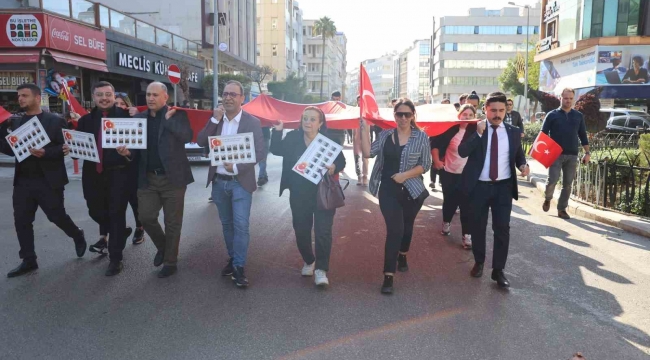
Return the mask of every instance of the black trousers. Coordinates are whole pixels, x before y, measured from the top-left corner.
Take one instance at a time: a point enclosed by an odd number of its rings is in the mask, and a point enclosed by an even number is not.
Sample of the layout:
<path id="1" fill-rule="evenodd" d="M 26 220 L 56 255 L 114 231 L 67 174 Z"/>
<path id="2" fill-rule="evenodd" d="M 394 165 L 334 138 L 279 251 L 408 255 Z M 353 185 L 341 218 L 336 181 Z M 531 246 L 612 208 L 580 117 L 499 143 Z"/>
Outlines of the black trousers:
<path id="1" fill-rule="evenodd" d="M 14 222 L 20 246 L 19 255 L 21 259 L 37 259 L 35 251 L 33 224 L 38 206 L 42 209 L 49 221 L 53 223 L 66 233 L 67 236 L 73 239 L 82 236 L 82 231 L 72 220 L 67 214 L 64 205 L 64 188 L 52 189 L 44 178 L 32 179 L 23 179 L 19 178 L 13 192 Z"/>
<path id="2" fill-rule="evenodd" d="M 290 196 L 290 205 L 292 213 L 293 223 L 298 249 L 305 263 L 312 264 L 316 260 L 315 269 L 319 270 L 328 271 L 332 244 L 332 233 L 333 221 L 336 210 L 318 210 L 316 203 L 316 196 L 307 196 L 293 195 L 293 191 Z M 315 257 L 312 248 L 312 228 L 313 226 L 315 237 Z"/>
<path id="3" fill-rule="evenodd" d="M 123 168 L 111 169 L 106 169 L 100 174 L 95 171 L 85 171 L 83 174 L 82 183 L 84 196 L 89 210 L 89 214 L 92 219 L 100 225 L 100 232 L 103 225 L 110 236 L 108 246 L 109 256 L 111 261 L 122 261 L 123 257 L 123 252 L 126 242 L 126 238 L 124 233 L 126 226 L 126 210 L 131 191 L 132 184 L 130 184 L 129 167 Z"/>
<path id="4" fill-rule="evenodd" d="M 384 273 L 395 273 L 397 265 L 397 260 L 399 252 L 408 252 L 410 248 L 413 233 L 414 221 L 423 204 L 421 201 L 410 199 L 401 185 L 396 183 L 391 180 L 383 180 L 378 193 L 380 209 L 386 224 L 386 237 L 384 267 Z"/>
<path id="5" fill-rule="evenodd" d="M 461 193 L 459 186 L 461 177 L 461 174 L 455 174 L 447 172 L 444 169 L 440 171 L 440 177 L 443 193 L 443 222 L 449 223 L 452 221 L 457 208 L 460 207 L 461 211 L 460 216 L 462 231 L 462 235 L 470 234 L 470 224 L 469 213 L 467 207 L 467 197 Z"/>
<path id="6" fill-rule="evenodd" d="M 431 183 L 436 183 L 436 180 L 438 173 L 444 170 L 438 170 L 433 167 L 431 167 L 430 171 L 430 175 Z"/>
<path id="7" fill-rule="evenodd" d="M 512 181 L 508 180 L 494 184 L 479 181 L 470 195 L 468 206 L 472 226 L 470 230 L 473 244 L 472 248 L 476 263 L 485 263 L 486 251 L 486 230 L 489 212 L 491 209 L 492 217 L 492 227 L 494 234 L 493 269 L 503 270 L 506 264 L 508 252 L 510 235 L 509 233 L 510 227 L 509 225 L 512 208 Z"/>
<path id="8" fill-rule="evenodd" d="M 135 221 L 136 228 L 141 228 L 142 224 L 139 219 L 138 212 L 138 195 L 137 197 L 138 182 L 137 163 L 130 164 L 131 170 L 129 182 L 131 185 L 131 193 L 129 197 L 128 202 L 132 210 Z M 99 235 L 108 235 L 108 224 L 100 224 L 99 227 L 100 230 Z"/>

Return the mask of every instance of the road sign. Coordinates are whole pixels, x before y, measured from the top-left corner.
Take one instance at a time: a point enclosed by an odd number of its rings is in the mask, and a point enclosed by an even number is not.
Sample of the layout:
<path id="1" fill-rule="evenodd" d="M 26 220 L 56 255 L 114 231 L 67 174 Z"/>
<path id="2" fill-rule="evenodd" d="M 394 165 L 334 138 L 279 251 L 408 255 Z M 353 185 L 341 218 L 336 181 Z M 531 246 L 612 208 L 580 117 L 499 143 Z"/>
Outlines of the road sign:
<path id="1" fill-rule="evenodd" d="M 173 84 L 177 84 L 180 82 L 181 78 L 181 74 L 180 70 L 178 66 L 174 64 L 171 64 L 168 69 L 168 77 L 171 83 Z"/>
<path id="2" fill-rule="evenodd" d="M 222 42 L 222 43 L 219 44 L 219 50 L 222 51 L 222 52 L 227 50 L 228 49 L 228 45 L 227 44 Z"/>

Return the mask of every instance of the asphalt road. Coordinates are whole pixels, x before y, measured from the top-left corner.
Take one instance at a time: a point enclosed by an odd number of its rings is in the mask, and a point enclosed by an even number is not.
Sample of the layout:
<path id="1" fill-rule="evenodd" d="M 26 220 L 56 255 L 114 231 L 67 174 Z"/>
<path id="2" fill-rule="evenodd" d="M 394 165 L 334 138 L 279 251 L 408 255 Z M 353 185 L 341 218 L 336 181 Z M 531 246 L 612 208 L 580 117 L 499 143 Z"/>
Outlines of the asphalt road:
<path id="1" fill-rule="evenodd" d="M 296 248 L 287 193 L 278 199 L 280 160 L 271 156 L 269 167 L 271 182 L 255 193 L 251 223 L 251 243 L 246 271 L 252 286 L 244 291 L 218 275 L 227 258 L 215 205 L 207 201 L 210 192 L 205 188 L 206 167 L 194 167 L 196 182 L 188 188 L 178 274 L 168 279 L 158 279 L 152 263 L 155 251 L 149 240 L 140 246 L 126 245 L 124 273 L 110 279 L 103 275 L 109 260 L 88 253 L 80 260 L 74 254 L 73 243 L 39 211 L 35 224 L 40 270 L 28 276 L 8 280 L 3 275 L 20 262 L 12 215 L 10 169 L 0 169 L 0 203 L 5 215 L 0 218 L 0 359 L 437 359 L 567 359 L 578 350 L 589 359 L 648 359 L 650 351 L 650 240 L 580 218 L 566 222 L 541 211 L 541 198 L 535 188 L 520 182 L 522 198 L 515 207 L 511 224 L 511 251 L 506 272 L 513 285 L 509 291 L 499 290 L 489 278 L 489 270 L 480 280 L 468 276 L 473 263 L 471 253 L 460 248 L 459 220 L 455 217 L 452 237 L 440 236 L 441 194 L 435 191 L 417 218 L 413 245 L 409 256 L 410 272 L 396 275 L 394 296 L 380 295 L 385 234 L 385 227 L 376 200 L 353 184 L 346 192 L 348 205 L 336 213 L 329 289 L 317 290 L 312 279 L 300 277 L 302 261 Z M 66 187 L 68 213 L 94 243 L 97 226 L 88 216 L 78 180 Z M 354 174 L 351 163 L 346 173 Z"/>

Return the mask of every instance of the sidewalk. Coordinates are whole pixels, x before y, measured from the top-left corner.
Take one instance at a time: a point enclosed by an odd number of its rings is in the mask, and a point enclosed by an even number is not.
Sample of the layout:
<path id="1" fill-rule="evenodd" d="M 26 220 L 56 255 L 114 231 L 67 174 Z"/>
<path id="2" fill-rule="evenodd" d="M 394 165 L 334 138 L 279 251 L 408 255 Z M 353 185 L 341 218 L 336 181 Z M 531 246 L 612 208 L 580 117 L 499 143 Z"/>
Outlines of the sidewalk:
<path id="1" fill-rule="evenodd" d="M 632 233 L 650 238 L 650 219 L 643 218 L 633 215 L 628 215 L 612 211 L 597 209 L 592 205 L 583 203 L 569 199 L 568 213 L 586 218 L 619 228 Z M 548 170 L 534 159 L 527 159 L 531 170 L 530 174 L 527 178 L 528 181 L 535 185 L 541 194 L 540 199 L 540 207 L 542 206 L 546 185 Z M 557 200 L 560 194 L 561 187 L 558 183 L 549 213 L 556 212 Z"/>
<path id="2" fill-rule="evenodd" d="M 0 178 L 12 178 L 13 180 L 14 174 L 15 161 L 14 157 L 11 157 L 4 154 L 0 154 Z M 83 160 L 79 160 L 79 174 L 74 174 L 74 164 L 72 159 L 69 156 L 65 158 L 65 162 L 67 170 L 69 180 L 81 180 L 81 171 Z"/>

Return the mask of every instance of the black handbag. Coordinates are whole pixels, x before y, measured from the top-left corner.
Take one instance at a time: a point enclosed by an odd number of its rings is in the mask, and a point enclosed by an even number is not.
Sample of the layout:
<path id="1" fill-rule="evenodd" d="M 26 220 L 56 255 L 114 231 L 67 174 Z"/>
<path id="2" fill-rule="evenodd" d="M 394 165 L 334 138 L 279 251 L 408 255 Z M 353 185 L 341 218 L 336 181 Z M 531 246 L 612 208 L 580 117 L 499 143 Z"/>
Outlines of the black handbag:
<path id="1" fill-rule="evenodd" d="M 349 185 L 349 180 L 342 180 L 348 182 L 343 189 L 339 182 L 335 180 L 333 176 L 329 175 L 326 171 L 318 185 L 317 202 L 317 208 L 320 210 L 333 210 L 345 206 L 345 197 L 343 192 Z"/>

